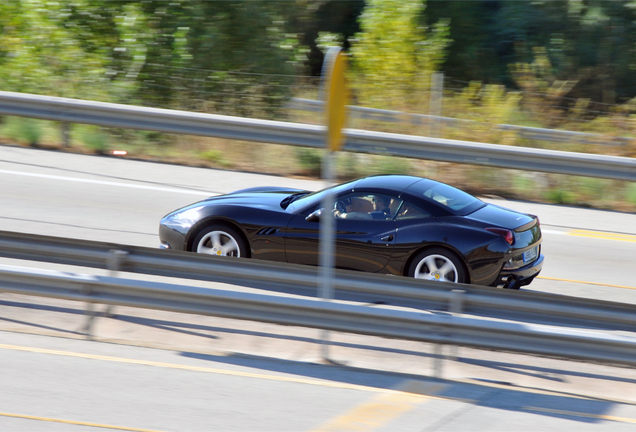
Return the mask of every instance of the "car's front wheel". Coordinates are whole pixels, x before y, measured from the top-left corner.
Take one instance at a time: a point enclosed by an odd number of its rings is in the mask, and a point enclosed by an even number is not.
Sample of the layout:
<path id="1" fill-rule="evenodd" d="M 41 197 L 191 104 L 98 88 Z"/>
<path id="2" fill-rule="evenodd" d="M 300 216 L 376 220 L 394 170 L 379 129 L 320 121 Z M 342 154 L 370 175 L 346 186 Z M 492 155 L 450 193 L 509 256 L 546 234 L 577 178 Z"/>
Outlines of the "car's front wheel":
<path id="1" fill-rule="evenodd" d="M 443 248 L 430 248 L 419 253 L 413 260 L 409 268 L 409 276 L 419 279 L 448 282 L 461 283 L 466 283 L 466 274 L 463 266 L 459 258 L 452 252 Z"/>
<path id="2" fill-rule="evenodd" d="M 204 229 L 198 234 L 193 243 L 193 251 L 199 253 L 221 256 L 244 257 L 248 257 L 248 248 L 241 234 L 231 227 L 223 226 L 211 226 Z"/>

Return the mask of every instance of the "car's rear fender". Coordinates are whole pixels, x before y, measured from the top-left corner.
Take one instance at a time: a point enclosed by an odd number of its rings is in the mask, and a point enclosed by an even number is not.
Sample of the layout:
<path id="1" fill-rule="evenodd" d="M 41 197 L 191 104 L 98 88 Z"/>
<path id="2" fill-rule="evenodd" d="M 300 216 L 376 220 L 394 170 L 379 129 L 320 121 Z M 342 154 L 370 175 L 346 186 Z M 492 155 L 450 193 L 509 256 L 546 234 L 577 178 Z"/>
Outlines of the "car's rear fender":
<path id="1" fill-rule="evenodd" d="M 402 269 L 402 275 L 408 275 L 409 267 L 418 253 L 430 247 L 441 247 L 454 253 L 462 261 L 469 283 L 487 284 L 494 275 L 490 275 L 486 268 L 492 268 L 493 264 L 498 267 L 507 249 L 507 244 L 495 235 L 478 226 L 466 225 L 461 225 L 461 218 L 453 218 L 449 221 L 437 219 L 433 229 L 425 231 L 421 238 L 408 234 L 413 240 L 410 244 L 421 243 L 420 247 L 410 249 L 408 257 Z M 403 256 L 395 255 L 397 259 L 405 260 Z"/>

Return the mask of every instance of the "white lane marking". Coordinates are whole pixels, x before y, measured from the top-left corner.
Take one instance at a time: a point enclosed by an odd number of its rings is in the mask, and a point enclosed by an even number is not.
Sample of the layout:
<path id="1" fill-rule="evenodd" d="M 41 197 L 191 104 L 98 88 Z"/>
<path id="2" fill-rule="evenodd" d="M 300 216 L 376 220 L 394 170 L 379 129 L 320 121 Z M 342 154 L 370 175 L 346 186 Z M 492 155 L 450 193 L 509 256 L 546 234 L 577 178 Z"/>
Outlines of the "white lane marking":
<path id="1" fill-rule="evenodd" d="M 21 172 L 5 170 L 0 170 L 0 174 L 16 175 L 56 180 L 95 184 L 110 186 L 141 189 L 186 194 L 196 195 L 209 197 L 217 194 L 207 192 L 184 189 L 132 184 L 97 180 L 69 177 L 51 175 Z"/>
<path id="2" fill-rule="evenodd" d="M 568 232 L 561 231 L 547 230 L 542 228 L 541 231 L 541 232 L 545 234 L 549 234 L 566 235 L 567 233 Z"/>

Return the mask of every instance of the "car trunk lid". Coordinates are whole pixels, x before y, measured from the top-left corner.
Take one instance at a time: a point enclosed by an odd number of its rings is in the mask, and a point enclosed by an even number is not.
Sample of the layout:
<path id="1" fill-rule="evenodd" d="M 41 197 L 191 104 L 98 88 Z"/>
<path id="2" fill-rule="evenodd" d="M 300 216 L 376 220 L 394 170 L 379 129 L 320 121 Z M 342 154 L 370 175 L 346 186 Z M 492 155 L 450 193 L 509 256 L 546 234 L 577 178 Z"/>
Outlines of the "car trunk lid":
<path id="1" fill-rule="evenodd" d="M 534 254 L 539 252 L 538 246 L 541 240 L 541 231 L 537 216 L 535 216 L 518 212 L 491 204 L 487 205 L 465 217 L 489 227 L 498 228 L 511 231 L 514 238 L 511 242 L 514 249 L 524 252 L 528 251 L 524 259 L 525 262 L 534 258 Z"/>
<path id="2" fill-rule="evenodd" d="M 486 205 L 465 217 L 474 221 L 489 225 L 503 228 L 517 232 L 522 231 L 526 231 L 536 224 L 536 217 L 501 207 L 491 204 L 486 204 Z"/>

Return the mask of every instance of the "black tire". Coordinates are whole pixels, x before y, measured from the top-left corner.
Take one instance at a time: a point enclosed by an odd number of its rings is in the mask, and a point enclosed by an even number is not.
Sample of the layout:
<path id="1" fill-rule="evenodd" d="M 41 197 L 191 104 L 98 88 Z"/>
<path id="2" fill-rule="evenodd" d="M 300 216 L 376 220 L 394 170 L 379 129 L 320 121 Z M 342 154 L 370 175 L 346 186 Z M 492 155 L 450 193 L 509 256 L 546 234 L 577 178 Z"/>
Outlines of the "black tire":
<path id="1" fill-rule="evenodd" d="M 225 225 L 215 224 L 206 227 L 201 230 L 195 238 L 192 247 L 192 251 L 194 252 L 220 256 L 245 257 L 249 257 L 249 248 L 242 234 L 234 228 Z"/>
<path id="2" fill-rule="evenodd" d="M 462 262 L 456 254 L 444 248 L 438 247 L 434 247 L 422 251 L 417 254 L 412 261 L 409 267 L 408 276 L 416 278 L 435 281 L 444 281 L 458 283 L 467 283 L 467 276 Z"/>

